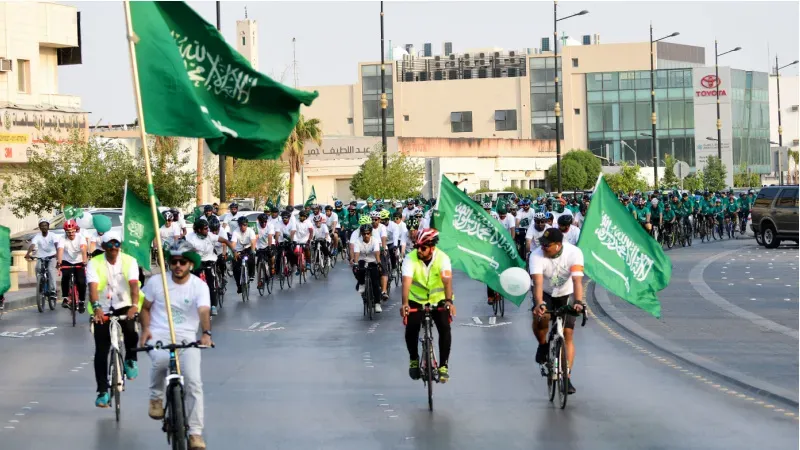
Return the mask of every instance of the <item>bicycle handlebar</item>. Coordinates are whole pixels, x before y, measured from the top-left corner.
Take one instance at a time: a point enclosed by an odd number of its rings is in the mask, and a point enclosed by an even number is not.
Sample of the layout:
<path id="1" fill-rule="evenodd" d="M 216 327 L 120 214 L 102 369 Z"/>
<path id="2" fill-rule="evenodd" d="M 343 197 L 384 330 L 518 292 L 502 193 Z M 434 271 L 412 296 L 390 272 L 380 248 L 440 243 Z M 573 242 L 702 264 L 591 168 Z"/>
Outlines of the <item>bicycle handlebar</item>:
<path id="1" fill-rule="evenodd" d="M 137 347 L 132 351 L 139 352 L 155 350 L 173 350 L 191 348 L 207 349 L 209 347 L 201 344 L 197 341 L 189 343 L 183 342 L 179 344 L 163 344 L 162 341 L 158 341 L 153 345 L 147 345 L 143 347 Z M 212 343 L 211 348 L 213 348 L 216 346 Z"/>
<path id="2" fill-rule="evenodd" d="M 584 304 L 583 310 L 580 312 L 575 311 L 573 305 L 565 305 L 554 310 L 550 310 L 546 309 L 543 314 L 549 314 L 553 315 L 566 314 L 574 316 L 583 315 L 582 319 L 581 326 L 584 327 L 587 321 L 586 309 L 586 305 Z"/>
<path id="3" fill-rule="evenodd" d="M 449 311 L 450 307 L 445 303 L 447 302 L 442 301 L 435 307 L 431 309 L 430 304 L 426 304 L 422 310 L 430 312 L 431 311 Z M 408 311 L 409 315 L 411 313 L 420 311 L 420 308 L 409 308 Z M 408 315 L 403 318 L 403 324 L 407 326 L 407 321 Z M 449 319 L 452 323 L 452 316 L 449 316 Z M 443 302 L 446 306 L 440 306 Z"/>

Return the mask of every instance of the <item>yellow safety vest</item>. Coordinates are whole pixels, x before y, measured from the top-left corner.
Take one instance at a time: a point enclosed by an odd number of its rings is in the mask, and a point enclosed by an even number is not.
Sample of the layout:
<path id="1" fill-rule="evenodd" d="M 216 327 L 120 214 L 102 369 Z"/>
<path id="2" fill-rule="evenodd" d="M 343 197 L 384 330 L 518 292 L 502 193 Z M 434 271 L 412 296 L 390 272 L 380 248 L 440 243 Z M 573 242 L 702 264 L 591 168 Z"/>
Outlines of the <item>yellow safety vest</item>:
<path id="1" fill-rule="evenodd" d="M 94 262 L 93 266 L 98 279 L 97 288 L 98 294 L 105 289 L 108 281 L 107 278 L 107 271 L 103 270 L 99 270 L 99 268 L 105 261 L 105 254 L 101 254 L 91 259 Z M 131 256 L 120 252 L 118 256 L 121 258 L 122 272 L 125 277 L 130 270 L 131 264 L 136 260 Z M 130 286 L 126 282 L 125 289 L 122 294 L 125 300 L 130 301 Z M 144 295 L 141 289 L 141 281 L 139 284 L 140 289 L 139 294 L 138 308 L 141 309 L 144 299 Z M 91 301 L 88 304 L 88 313 L 93 315 L 93 307 Z"/>
<path id="2" fill-rule="evenodd" d="M 445 291 L 441 273 L 441 262 L 446 256 L 442 251 L 437 249 L 433 257 L 428 274 L 425 273 L 425 263 L 419 259 L 416 250 L 412 251 L 409 256 L 414 269 L 413 271 L 412 282 L 409 293 L 409 300 L 413 301 L 420 304 L 430 304 L 434 305 L 445 299 Z"/>

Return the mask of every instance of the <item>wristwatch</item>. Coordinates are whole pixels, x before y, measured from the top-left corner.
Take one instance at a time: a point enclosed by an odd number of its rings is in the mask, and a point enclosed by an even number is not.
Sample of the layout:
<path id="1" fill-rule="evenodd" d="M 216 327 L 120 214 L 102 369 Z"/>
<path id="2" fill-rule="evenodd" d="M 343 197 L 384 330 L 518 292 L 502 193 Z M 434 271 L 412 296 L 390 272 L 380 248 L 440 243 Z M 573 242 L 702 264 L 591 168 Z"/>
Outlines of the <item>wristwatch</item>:
<path id="1" fill-rule="evenodd" d="M 207 336 L 212 337 L 212 335 L 211 331 L 203 331 L 204 336 L 205 335 L 209 335 Z"/>

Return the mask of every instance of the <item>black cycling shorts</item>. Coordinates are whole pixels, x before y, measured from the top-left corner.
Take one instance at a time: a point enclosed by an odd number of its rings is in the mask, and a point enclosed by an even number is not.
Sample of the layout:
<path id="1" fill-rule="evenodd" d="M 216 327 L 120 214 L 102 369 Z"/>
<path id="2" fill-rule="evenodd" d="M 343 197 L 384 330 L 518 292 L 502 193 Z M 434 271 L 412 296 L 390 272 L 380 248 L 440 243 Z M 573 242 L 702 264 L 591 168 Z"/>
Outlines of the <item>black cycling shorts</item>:
<path id="1" fill-rule="evenodd" d="M 548 311 L 553 311 L 565 305 L 569 302 L 569 295 L 556 297 L 552 297 L 549 293 L 543 292 L 543 299 Z M 573 329 L 575 328 L 576 320 L 576 316 L 570 314 L 566 314 L 564 320 L 564 328 Z M 551 314 L 551 321 L 555 321 L 555 316 Z"/>

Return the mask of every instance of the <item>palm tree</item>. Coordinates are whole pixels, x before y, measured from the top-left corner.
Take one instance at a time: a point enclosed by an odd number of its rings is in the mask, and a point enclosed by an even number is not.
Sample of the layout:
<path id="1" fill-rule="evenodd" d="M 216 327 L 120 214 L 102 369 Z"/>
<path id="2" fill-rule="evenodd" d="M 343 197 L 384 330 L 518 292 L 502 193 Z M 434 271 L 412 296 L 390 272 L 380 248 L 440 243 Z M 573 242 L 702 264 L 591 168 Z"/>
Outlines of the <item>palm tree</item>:
<path id="1" fill-rule="evenodd" d="M 322 132 L 319 119 L 314 118 L 307 121 L 301 113 L 297 123 L 285 145 L 284 155 L 288 161 L 289 171 L 289 205 L 294 205 L 294 196 L 295 174 L 300 171 L 304 163 L 304 149 L 306 141 L 312 141 L 318 145 L 322 145 Z"/>

